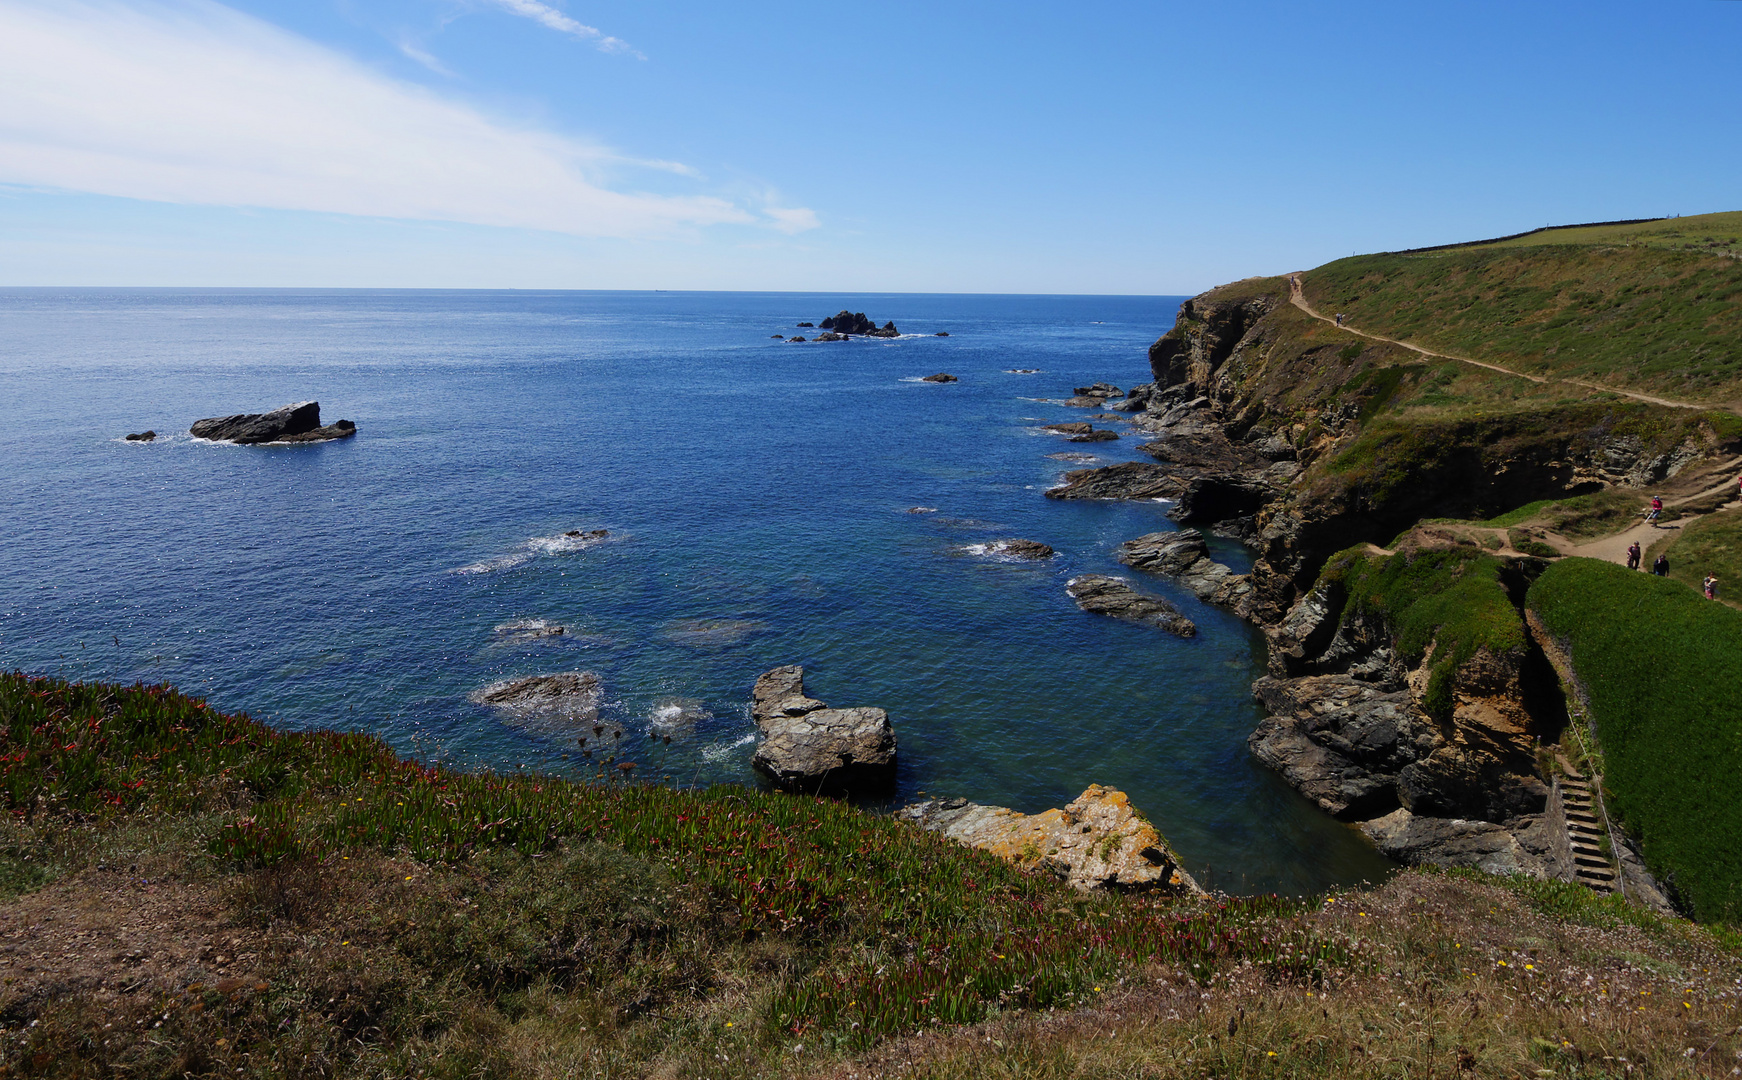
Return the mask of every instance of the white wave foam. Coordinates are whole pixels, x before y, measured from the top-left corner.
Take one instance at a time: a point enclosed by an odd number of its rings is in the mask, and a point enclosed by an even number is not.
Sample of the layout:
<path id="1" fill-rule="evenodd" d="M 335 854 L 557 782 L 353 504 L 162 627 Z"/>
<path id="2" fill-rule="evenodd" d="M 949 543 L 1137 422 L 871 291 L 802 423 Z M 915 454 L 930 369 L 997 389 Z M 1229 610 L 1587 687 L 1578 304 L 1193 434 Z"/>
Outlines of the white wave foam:
<path id="1" fill-rule="evenodd" d="M 733 742 L 717 744 L 703 749 L 702 754 L 703 759 L 710 762 L 718 761 L 745 747 L 755 743 L 757 737 L 753 734 L 748 734 Z"/>
<path id="2" fill-rule="evenodd" d="M 602 529 L 583 532 L 576 530 L 551 536 L 530 538 L 517 550 L 494 558 L 482 560 L 455 569 L 452 573 L 470 575 L 495 572 L 519 566 L 541 555 L 562 555 L 586 550 L 604 543 L 622 539 L 624 534 L 614 534 Z"/>

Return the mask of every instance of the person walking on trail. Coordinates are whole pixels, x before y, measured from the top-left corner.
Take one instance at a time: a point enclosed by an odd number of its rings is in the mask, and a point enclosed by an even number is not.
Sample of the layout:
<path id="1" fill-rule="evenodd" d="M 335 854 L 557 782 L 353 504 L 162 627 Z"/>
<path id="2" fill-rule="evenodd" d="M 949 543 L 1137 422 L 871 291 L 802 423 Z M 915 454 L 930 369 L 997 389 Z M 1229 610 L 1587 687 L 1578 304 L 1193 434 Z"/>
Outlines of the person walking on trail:
<path id="1" fill-rule="evenodd" d="M 1628 569 L 1636 571 L 1640 569 L 1642 554 L 1640 544 L 1636 541 L 1631 544 L 1627 550 L 1626 564 Z"/>
<path id="2" fill-rule="evenodd" d="M 1336 313 L 1334 317 L 1335 321 L 1335 325 L 1339 327 L 1343 326 L 1345 317 L 1344 313 Z M 1739 489 L 1742 489 L 1742 481 L 1739 481 Z"/>
<path id="3" fill-rule="evenodd" d="M 1664 505 L 1660 496 L 1653 496 L 1650 502 L 1650 509 L 1645 520 L 1654 524 L 1659 518 L 1662 512 Z"/>
<path id="4" fill-rule="evenodd" d="M 1715 600 L 1717 597 L 1717 590 L 1718 580 L 1715 575 L 1707 575 L 1703 582 L 1703 589 L 1705 597 L 1710 600 Z"/>
<path id="5" fill-rule="evenodd" d="M 1652 572 L 1655 576 L 1666 577 L 1669 571 L 1669 561 L 1666 554 L 1660 554 L 1653 563 Z"/>

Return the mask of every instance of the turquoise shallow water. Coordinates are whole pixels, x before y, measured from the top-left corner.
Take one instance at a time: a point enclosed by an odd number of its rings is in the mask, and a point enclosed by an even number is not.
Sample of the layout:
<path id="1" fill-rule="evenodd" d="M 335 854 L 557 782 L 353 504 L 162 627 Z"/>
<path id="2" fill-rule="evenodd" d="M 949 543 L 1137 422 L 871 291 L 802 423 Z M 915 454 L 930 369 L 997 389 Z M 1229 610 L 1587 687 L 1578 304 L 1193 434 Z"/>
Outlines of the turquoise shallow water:
<path id="1" fill-rule="evenodd" d="M 0 290 L 0 383 L 11 406 L 0 418 L 0 664 L 73 677 L 161 680 L 280 725 L 364 727 L 408 752 L 454 764 L 588 774 L 570 745 L 509 726 L 465 696 L 497 678 L 555 670 L 594 670 L 640 774 L 679 783 L 752 782 L 749 686 L 763 669 L 802 662 L 811 694 L 836 705 L 882 705 L 894 716 L 903 758 L 894 802 L 926 791 L 1037 810 L 1071 799 L 1092 781 L 1121 787 L 1160 825 L 1196 873 L 1231 891 L 1305 891 L 1382 875 L 1389 864 L 1248 757 L 1244 740 L 1259 718 L 1248 688 L 1263 666 L 1260 636 L 1160 579 L 1142 584 L 1174 599 L 1201 628 L 1191 642 L 1077 611 L 1062 587 L 1077 572 L 1122 572 L 1110 551 L 1128 537 L 1170 527 L 1163 504 L 1054 503 L 1042 495 L 1071 464 L 1047 455 L 1087 450 L 1105 462 L 1135 459 L 1135 440 L 1074 446 L 1036 429 L 1083 413 L 1045 402 L 1089 381 L 1146 381 L 1145 347 L 1171 323 L 1180 298 L 719 294 Z M 360 427 L 354 441 L 306 447 L 246 448 L 199 443 L 184 434 L 194 419 L 311 398 Z M 800 346 L 769 339 L 847 306 L 928 336 Z M 1000 563 L 965 549 L 1000 536 L 1045 540 L 1061 553 L 1045 564 Z M 537 643 L 501 644 L 493 628 L 520 618 L 561 622 L 570 633 Z M 560 534 L 601 527 L 611 540 L 580 547 Z M 679 702 L 705 715 L 672 727 L 660 722 Z M 146 446 L 119 440 L 147 427 L 165 436 Z M 1245 550 L 1223 542 L 1219 557 L 1244 567 Z M 955 385 L 916 382 L 936 370 L 958 375 Z"/>

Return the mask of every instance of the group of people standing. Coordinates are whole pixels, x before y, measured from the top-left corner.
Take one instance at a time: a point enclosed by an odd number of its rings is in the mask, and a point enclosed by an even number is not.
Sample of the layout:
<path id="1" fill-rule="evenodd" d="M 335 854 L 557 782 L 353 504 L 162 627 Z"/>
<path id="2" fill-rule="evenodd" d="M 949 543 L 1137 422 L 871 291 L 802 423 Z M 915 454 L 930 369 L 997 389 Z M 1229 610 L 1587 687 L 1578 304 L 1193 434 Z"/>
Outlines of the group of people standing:
<path id="1" fill-rule="evenodd" d="M 1626 566 L 1631 570 L 1641 569 L 1642 551 L 1640 544 L 1635 540 L 1627 549 Z M 1709 573 L 1702 582 L 1703 593 L 1707 599 L 1717 600 L 1718 580 L 1717 576 Z M 1670 566 L 1666 553 L 1660 553 L 1655 559 L 1651 567 L 1651 574 L 1662 577 L 1667 576 Z"/>

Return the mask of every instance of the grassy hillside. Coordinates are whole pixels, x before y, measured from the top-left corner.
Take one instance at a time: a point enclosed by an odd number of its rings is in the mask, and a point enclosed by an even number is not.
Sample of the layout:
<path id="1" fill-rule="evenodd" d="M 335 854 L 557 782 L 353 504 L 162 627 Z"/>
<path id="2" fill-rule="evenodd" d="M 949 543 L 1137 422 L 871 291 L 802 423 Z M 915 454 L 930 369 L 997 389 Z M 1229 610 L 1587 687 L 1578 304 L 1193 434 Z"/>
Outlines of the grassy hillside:
<path id="1" fill-rule="evenodd" d="M 1729 510 L 1690 521 L 1678 530 L 1668 533 L 1646 553 L 1649 561 L 1661 551 L 1669 558 L 1671 566 L 1670 577 L 1698 590 L 1708 572 L 1719 576 L 1719 598 L 1730 607 L 1742 604 L 1742 510 Z"/>
<path id="2" fill-rule="evenodd" d="M 1725 1075 L 1741 1045 L 1732 1020 L 1742 969 L 1733 943 L 1568 886 L 1407 873 L 1380 889 L 1308 901 L 1222 899 L 1188 904 L 1078 893 L 893 821 L 834 803 L 732 788 L 692 791 L 442 772 L 399 760 L 370 738 L 325 733 L 281 734 L 161 688 L 91 686 L 0 676 L 0 967 L 0 1076 L 657 1077 L 1076 1075 L 1375 1076 L 1459 1069 L 1502 1075 L 1626 1060 L 1648 1075 Z"/>
<path id="3" fill-rule="evenodd" d="M 1705 404 L 1728 406 L 1742 400 L 1742 281 L 1742 214 L 1729 213 L 1638 225 L 1547 231 L 1498 243 L 1344 258 L 1303 274 L 1304 293 L 1320 312 L 1345 312 L 1357 328 L 1534 374 L 1578 379 Z"/>
<path id="4" fill-rule="evenodd" d="M 1604 781 L 1611 803 L 1654 871 L 1670 880 L 1700 920 L 1742 921 L 1742 740 L 1742 649 L 1742 613 L 1710 602 L 1684 585 L 1595 560 L 1567 559 L 1554 565 L 1531 586 L 1527 601 L 1569 653 L 1594 715 L 1606 765 Z"/>

